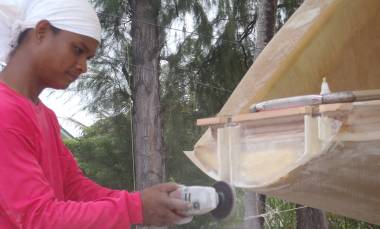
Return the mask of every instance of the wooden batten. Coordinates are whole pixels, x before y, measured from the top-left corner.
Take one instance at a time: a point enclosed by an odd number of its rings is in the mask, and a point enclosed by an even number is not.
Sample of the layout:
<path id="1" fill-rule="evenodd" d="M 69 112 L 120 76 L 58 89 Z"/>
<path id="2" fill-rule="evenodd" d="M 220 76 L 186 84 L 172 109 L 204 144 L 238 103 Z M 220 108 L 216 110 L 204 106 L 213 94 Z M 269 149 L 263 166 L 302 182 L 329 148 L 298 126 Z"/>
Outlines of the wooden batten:
<path id="1" fill-rule="evenodd" d="M 315 106 L 309 106 L 299 107 L 277 110 L 265 111 L 254 113 L 249 113 L 236 115 L 228 117 L 215 117 L 200 119 L 197 120 L 197 125 L 200 126 L 214 126 L 214 125 L 218 126 L 223 125 L 229 123 L 237 123 L 255 121 L 259 122 L 263 120 L 280 118 L 292 116 L 296 116 L 309 114 L 313 116 L 320 115 L 320 113 L 329 113 L 333 114 L 335 113 L 348 112 L 353 108 L 352 103 L 341 103 L 337 104 L 330 104 Z"/>

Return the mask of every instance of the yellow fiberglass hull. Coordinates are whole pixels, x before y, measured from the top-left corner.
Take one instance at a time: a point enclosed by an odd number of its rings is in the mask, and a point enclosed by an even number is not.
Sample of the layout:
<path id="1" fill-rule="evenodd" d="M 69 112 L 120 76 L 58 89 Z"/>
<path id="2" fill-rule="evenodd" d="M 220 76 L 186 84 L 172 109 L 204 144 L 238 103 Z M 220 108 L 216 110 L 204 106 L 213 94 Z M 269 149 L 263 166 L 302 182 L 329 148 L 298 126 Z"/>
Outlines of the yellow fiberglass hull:
<path id="1" fill-rule="evenodd" d="M 249 113 L 250 106 L 261 101 L 278 98 L 319 93 L 322 78 L 326 77 L 332 91 L 342 91 L 380 89 L 380 0 L 306 0 L 265 48 L 239 84 L 220 112 L 216 117 L 229 117 Z M 353 139 L 347 139 L 351 129 L 340 128 L 333 136 L 346 136 L 339 142 L 344 142 L 347 147 L 337 147 L 335 139 L 331 144 L 329 157 L 319 157 L 320 151 L 306 160 L 300 158 L 303 153 L 294 154 L 290 146 L 296 144 L 298 138 L 303 140 L 301 149 L 305 150 L 306 138 L 295 134 L 295 143 L 281 151 L 275 150 L 242 158 L 230 155 L 230 159 L 241 165 L 239 172 L 248 179 L 238 179 L 234 185 L 272 195 L 302 204 L 323 209 L 370 222 L 380 224 L 380 195 L 373 191 L 380 189 L 380 180 L 376 176 L 380 171 L 380 156 L 377 152 L 380 142 L 376 137 L 372 138 L 365 133 L 355 134 Z M 216 180 L 226 179 L 228 175 L 220 173 L 220 168 L 232 164 L 221 159 L 217 149 L 223 140 L 223 132 L 216 134 L 215 128 L 209 128 L 194 146 L 194 150 L 185 153 L 201 170 Z M 342 127 L 356 126 L 355 120 L 359 122 L 363 111 L 374 129 L 380 124 L 373 114 L 378 112 L 378 102 L 368 104 L 354 103 L 351 110 L 354 114 L 347 113 L 344 118 L 338 119 Z M 259 177 L 253 170 L 261 165 L 260 163 L 272 163 L 273 169 L 267 169 L 263 172 L 268 174 Z M 302 118 L 301 122 L 284 128 L 295 128 L 299 124 L 305 131 L 306 121 Z M 369 146 L 367 152 L 360 152 L 365 146 Z M 273 121 L 273 129 L 279 126 Z M 340 157 L 347 151 L 347 157 Z M 323 164 L 322 169 L 315 168 Z M 274 175 L 273 170 L 280 171 Z M 351 174 L 352 180 L 346 174 Z"/>

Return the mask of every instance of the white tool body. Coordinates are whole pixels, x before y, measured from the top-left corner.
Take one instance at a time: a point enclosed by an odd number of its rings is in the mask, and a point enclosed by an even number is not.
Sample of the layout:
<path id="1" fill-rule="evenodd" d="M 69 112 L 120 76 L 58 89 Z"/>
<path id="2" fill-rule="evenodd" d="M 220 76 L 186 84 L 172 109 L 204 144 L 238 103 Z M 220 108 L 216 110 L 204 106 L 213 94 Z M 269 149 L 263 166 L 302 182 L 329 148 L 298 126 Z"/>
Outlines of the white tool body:
<path id="1" fill-rule="evenodd" d="M 191 203 L 191 208 L 181 214 L 189 216 L 177 224 L 183 224 L 188 223 L 192 220 L 193 216 L 206 214 L 210 212 L 217 219 L 223 219 L 229 216 L 233 209 L 234 205 L 235 193 L 232 187 L 228 184 L 224 182 L 220 181 L 214 184 L 213 187 L 207 186 L 183 186 L 178 189 L 170 194 L 170 197 L 180 199 Z"/>

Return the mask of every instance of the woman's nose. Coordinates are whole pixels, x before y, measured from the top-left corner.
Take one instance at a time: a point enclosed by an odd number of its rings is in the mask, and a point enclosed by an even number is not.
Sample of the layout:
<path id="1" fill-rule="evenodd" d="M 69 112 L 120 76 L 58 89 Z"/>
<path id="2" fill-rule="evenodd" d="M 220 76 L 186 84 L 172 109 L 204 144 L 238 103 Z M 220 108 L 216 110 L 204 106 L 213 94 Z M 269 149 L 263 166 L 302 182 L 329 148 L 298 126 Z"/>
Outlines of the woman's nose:
<path id="1" fill-rule="evenodd" d="M 85 58 L 80 58 L 80 60 L 78 60 L 77 65 L 77 70 L 81 72 L 82 73 L 88 72 L 87 71 L 87 59 Z"/>

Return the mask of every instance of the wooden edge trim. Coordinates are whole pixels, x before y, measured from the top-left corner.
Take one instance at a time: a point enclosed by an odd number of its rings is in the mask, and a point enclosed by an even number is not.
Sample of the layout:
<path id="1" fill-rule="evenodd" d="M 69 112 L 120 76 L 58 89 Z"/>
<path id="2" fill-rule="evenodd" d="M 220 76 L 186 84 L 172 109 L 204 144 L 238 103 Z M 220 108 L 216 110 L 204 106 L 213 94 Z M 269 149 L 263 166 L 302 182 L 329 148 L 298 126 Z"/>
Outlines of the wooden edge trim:
<path id="1" fill-rule="evenodd" d="M 302 115 L 309 113 L 310 113 L 310 111 L 309 107 L 298 107 L 296 108 L 292 108 L 277 110 L 267 111 L 263 111 L 255 113 L 250 113 L 233 116 L 231 119 L 232 122 L 239 122 L 252 121 L 265 119 L 269 119 L 283 117 L 291 116 Z"/>
<path id="2" fill-rule="evenodd" d="M 325 104 L 319 105 L 318 110 L 319 113 L 333 112 L 340 111 L 349 111 L 353 109 L 354 107 L 353 103 L 338 103 L 336 104 Z"/>
<path id="3" fill-rule="evenodd" d="M 249 113 L 237 115 L 229 117 L 225 116 L 215 117 L 200 119 L 197 120 L 197 126 L 205 126 L 220 125 L 225 124 L 229 122 L 241 122 L 250 121 L 273 118 L 290 116 L 295 115 L 302 115 L 308 113 L 310 113 L 310 108 L 308 107 L 296 107 L 298 108 L 293 108 L 277 110 L 267 111 L 263 111 L 255 113 Z"/>
<path id="4" fill-rule="evenodd" d="M 237 123 L 242 122 L 260 120 L 276 118 L 292 116 L 310 114 L 330 112 L 343 111 L 349 111 L 353 109 L 353 103 L 338 103 L 336 104 L 327 104 L 316 106 L 308 106 L 283 109 L 267 111 L 263 111 L 254 113 L 249 113 L 232 116 L 225 116 L 206 118 L 202 119 L 198 119 L 196 125 L 199 126 L 205 126 L 222 125 L 231 122 Z"/>
<path id="5" fill-rule="evenodd" d="M 230 121 L 230 117 L 222 116 L 219 117 L 214 117 L 208 118 L 198 119 L 196 123 L 197 126 L 204 126 L 219 125 L 224 124 Z"/>

